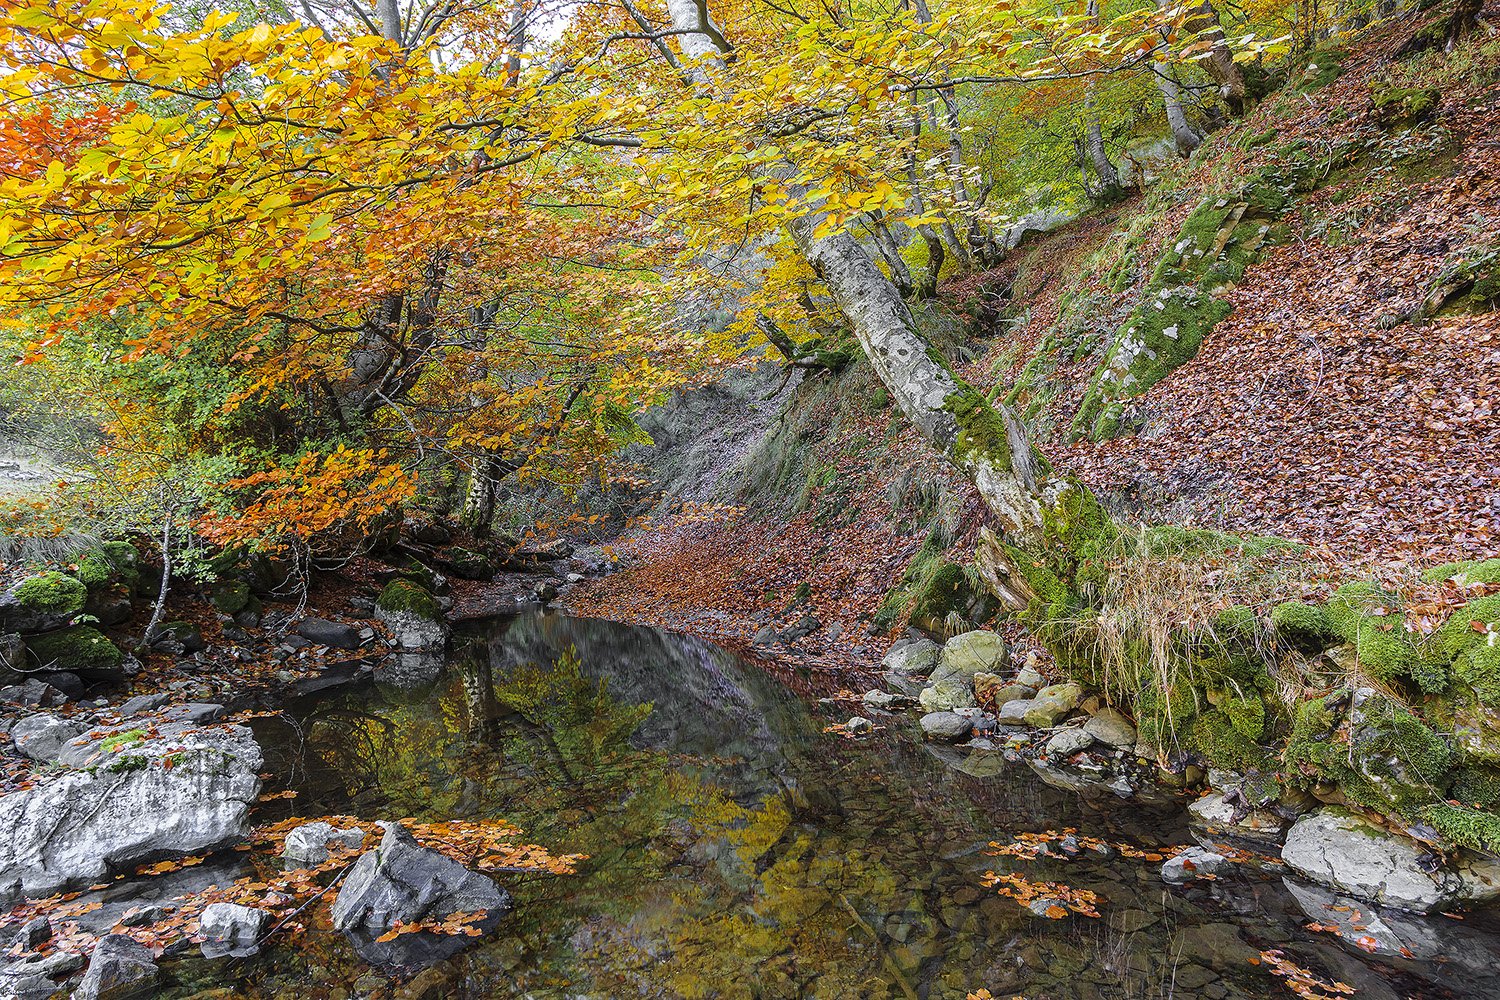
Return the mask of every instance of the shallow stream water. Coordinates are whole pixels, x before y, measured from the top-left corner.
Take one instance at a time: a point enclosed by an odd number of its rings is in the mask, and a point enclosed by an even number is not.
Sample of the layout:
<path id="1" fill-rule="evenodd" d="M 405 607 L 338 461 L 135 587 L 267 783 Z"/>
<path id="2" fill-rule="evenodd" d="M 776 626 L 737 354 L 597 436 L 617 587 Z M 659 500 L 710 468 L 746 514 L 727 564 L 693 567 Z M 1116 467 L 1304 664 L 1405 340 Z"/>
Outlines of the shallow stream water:
<path id="1" fill-rule="evenodd" d="M 291 699 L 281 715 L 254 722 L 275 781 L 298 794 L 287 808 L 297 815 L 353 814 L 365 819 L 505 818 L 556 853 L 588 854 L 576 876 L 518 875 L 505 882 L 517 905 L 497 931 L 461 955 L 414 974 L 373 970 L 324 922 L 245 961 L 170 964 L 174 995 L 317 997 L 493 997 L 960 998 L 984 988 L 998 998 L 1293 997 L 1293 992 L 1258 955 L 1273 948 L 1326 981 L 1343 981 L 1361 998 L 1500 997 L 1500 936 L 1483 920 L 1383 918 L 1255 870 L 1175 889 L 1161 883 L 1159 861 L 1102 858 L 1020 860 L 986 854 L 987 846 L 1017 833 L 1076 828 L 1081 834 L 1149 850 L 1190 843 L 1181 808 L 1149 809 L 1116 800 L 1095 803 L 1045 785 L 1025 767 L 923 745 L 904 716 L 859 742 L 822 731 L 829 722 L 769 674 L 706 642 L 649 629 L 537 612 L 472 626 L 440 672 L 417 662 L 398 674 Z M 1047 919 L 980 885 L 989 870 L 1097 892 L 1100 916 Z M 1343 922 L 1351 940 L 1373 925 L 1378 955 L 1305 924 Z"/>

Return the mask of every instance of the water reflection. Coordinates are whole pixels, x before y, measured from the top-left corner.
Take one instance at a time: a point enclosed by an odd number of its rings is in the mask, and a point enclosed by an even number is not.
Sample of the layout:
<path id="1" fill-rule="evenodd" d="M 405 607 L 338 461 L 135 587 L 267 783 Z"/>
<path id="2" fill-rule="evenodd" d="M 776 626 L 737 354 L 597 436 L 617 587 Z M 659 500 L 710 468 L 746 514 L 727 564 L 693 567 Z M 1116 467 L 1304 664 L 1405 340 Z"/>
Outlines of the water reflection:
<path id="1" fill-rule="evenodd" d="M 517 877 L 508 884 L 517 908 L 484 943 L 421 974 L 430 996 L 958 998 L 984 986 L 998 996 L 1044 998 L 1291 996 L 1254 958 L 1265 948 L 1282 948 L 1299 963 L 1358 987 L 1360 997 L 1500 997 L 1492 965 L 1496 936 L 1472 922 L 1457 939 L 1443 923 L 1390 931 L 1422 946 L 1369 955 L 1302 927 L 1324 902 L 1289 892 L 1279 879 L 1229 880 L 1167 890 L 1152 863 L 1117 859 L 1010 861 L 985 855 L 986 843 L 1011 833 L 1066 827 L 1142 845 L 1187 843 L 1179 812 L 1117 805 L 1106 811 L 1040 781 L 1026 769 L 947 759 L 893 729 L 858 744 L 825 735 L 804 704 L 771 678 L 712 645 L 646 629 L 534 612 L 461 635 L 443 676 L 414 688 L 382 684 L 318 695 L 287 705 L 298 726 L 262 719 L 260 731 L 273 772 L 292 775 L 298 814 L 354 813 L 364 818 L 506 818 L 555 851 L 591 855 L 577 877 Z M 314 932 L 233 969 L 239 994 L 334 997 L 372 988 L 372 974 L 337 935 Z M 1045 920 L 977 885 L 989 868 L 1086 888 L 1104 897 L 1101 919 Z"/>

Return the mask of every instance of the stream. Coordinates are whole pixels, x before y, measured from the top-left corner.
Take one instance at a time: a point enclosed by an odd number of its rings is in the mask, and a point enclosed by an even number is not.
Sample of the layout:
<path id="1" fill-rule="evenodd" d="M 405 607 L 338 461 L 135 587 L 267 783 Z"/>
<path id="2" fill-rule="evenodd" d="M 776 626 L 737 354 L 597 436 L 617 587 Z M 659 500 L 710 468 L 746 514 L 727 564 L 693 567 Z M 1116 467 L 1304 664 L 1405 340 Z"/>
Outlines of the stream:
<path id="1" fill-rule="evenodd" d="M 988 844 L 1022 833 L 1074 828 L 1082 835 L 1149 851 L 1191 844 L 1181 807 L 1152 809 L 1116 800 L 1092 802 L 1042 783 L 1027 767 L 921 743 L 909 716 L 881 719 L 885 727 L 858 741 L 823 730 L 830 723 L 768 673 L 707 642 L 659 631 L 537 611 L 467 626 L 444 665 L 415 662 L 365 681 L 294 697 L 254 723 L 274 785 L 297 796 L 264 805 L 257 819 L 346 813 L 369 819 L 505 818 L 552 852 L 588 854 L 577 874 L 502 877 L 517 905 L 498 930 L 459 956 L 396 977 L 363 963 L 322 916 L 303 935 L 277 937 L 259 956 L 225 963 L 181 958 L 167 965 L 171 995 L 346 998 L 378 991 L 393 997 L 961 998 L 985 988 L 998 998 L 1293 997 L 1259 953 L 1274 948 L 1326 981 L 1342 980 L 1361 998 L 1500 997 L 1500 939 L 1493 920 L 1378 916 L 1255 868 L 1177 888 L 1162 884 L 1159 862 L 1084 851 L 1076 858 L 1020 859 L 988 855 Z M 980 884 L 990 870 L 1095 892 L 1100 916 L 1048 919 Z M 1379 952 L 1304 926 L 1316 920 L 1375 933 Z"/>

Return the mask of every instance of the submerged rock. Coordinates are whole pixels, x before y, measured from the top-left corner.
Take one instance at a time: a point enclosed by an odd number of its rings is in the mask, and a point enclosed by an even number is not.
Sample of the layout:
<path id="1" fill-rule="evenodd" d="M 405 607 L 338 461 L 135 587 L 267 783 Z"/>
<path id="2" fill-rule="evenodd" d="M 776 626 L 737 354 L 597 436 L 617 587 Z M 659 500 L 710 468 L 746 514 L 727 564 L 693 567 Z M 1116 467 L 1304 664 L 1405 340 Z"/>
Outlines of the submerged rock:
<path id="1" fill-rule="evenodd" d="M 1262 849 L 1274 849 L 1280 846 L 1288 823 L 1276 813 L 1264 808 L 1251 808 L 1229 802 L 1222 793 L 1212 792 L 1197 799 L 1188 806 L 1191 827 L 1200 841 L 1210 848 L 1216 847 L 1220 838 L 1231 843 L 1246 843 Z"/>
<path id="2" fill-rule="evenodd" d="M 1231 867 L 1231 862 L 1223 855 L 1196 846 L 1188 848 L 1164 863 L 1161 870 L 1162 879 L 1169 884 L 1185 884 L 1203 876 L 1216 876 L 1225 872 Z"/>
<path id="3" fill-rule="evenodd" d="M 204 955 L 209 958 L 250 956 L 259 951 L 260 939 L 272 915 L 264 910 L 227 902 L 217 902 L 205 908 L 199 919 L 200 932 L 203 936 L 202 949 Z"/>
<path id="4" fill-rule="evenodd" d="M 96 881 L 114 867 L 225 846 L 244 838 L 249 810 L 260 790 L 261 751 L 247 728 L 230 725 L 202 729 L 180 722 L 159 726 L 148 738 L 145 731 L 124 726 L 94 731 L 67 742 L 57 759 L 66 769 L 30 788 L 0 797 L 0 894 L 44 895 L 70 885 Z"/>
<path id="5" fill-rule="evenodd" d="M 1408 838 L 1377 828 L 1343 808 L 1329 807 L 1301 816 L 1288 833 L 1281 857 L 1292 869 L 1313 882 L 1378 904 L 1423 913 L 1500 898 L 1500 863 L 1468 854 L 1449 864 Z"/>
<path id="6" fill-rule="evenodd" d="M 376 940 L 399 923 L 445 918 L 457 913 L 484 914 L 472 925 L 490 931 L 511 908 L 511 896 L 486 876 L 470 870 L 434 850 L 422 847 L 398 823 L 382 823 L 385 834 L 379 846 L 361 856 L 345 879 L 332 908 L 333 926 L 348 935 L 360 955 L 371 963 L 386 965 L 426 964 L 455 954 L 475 939 L 469 937 L 422 932 L 403 934 L 388 943 Z"/>
<path id="7" fill-rule="evenodd" d="M 82 981 L 73 994 L 73 1000 L 114 1000 L 139 995 L 149 989 L 157 980 L 159 973 L 150 950 L 125 935 L 109 934 L 98 941 Z"/>

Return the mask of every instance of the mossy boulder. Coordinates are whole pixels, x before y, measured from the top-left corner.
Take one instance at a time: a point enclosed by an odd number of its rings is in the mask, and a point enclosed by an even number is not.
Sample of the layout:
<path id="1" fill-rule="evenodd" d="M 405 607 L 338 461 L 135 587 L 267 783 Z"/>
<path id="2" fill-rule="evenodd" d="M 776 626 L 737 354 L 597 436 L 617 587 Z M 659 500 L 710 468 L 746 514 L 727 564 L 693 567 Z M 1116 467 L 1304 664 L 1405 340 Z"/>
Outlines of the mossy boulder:
<path id="1" fill-rule="evenodd" d="M 1500 584 L 1500 558 L 1448 563 L 1425 570 L 1422 577 L 1428 582 L 1438 583 L 1451 580 L 1462 586 L 1477 584 Z"/>
<path id="2" fill-rule="evenodd" d="M 24 579 L 14 589 L 12 593 L 19 606 L 27 611 L 43 615 L 70 615 L 82 610 L 87 599 L 87 589 L 83 583 L 74 577 L 55 571 L 50 571 Z"/>
<path id="3" fill-rule="evenodd" d="M 121 586 L 132 592 L 140 586 L 142 577 L 139 552 L 129 542 L 116 541 L 103 543 L 79 556 L 76 576 L 92 593 Z"/>
<path id="4" fill-rule="evenodd" d="M 1385 127 L 1413 124 L 1428 120 L 1436 115 L 1441 101 L 1441 93 L 1436 87 L 1406 87 L 1378 86 L 1372 89 L 1372 101 L 1376 119 Z"/>
<path id="5" fill-rule="evenodd" d="M 1274 634 L 1280 640 L 1300 650 L 1307 652 L 1320 652 L 1337 642 L 1339 637 L 1325 609 L 1319 606 L 1298 602 L 1284 602 L 1272 610 L 1270 620 Z"/>
<path id="6" fill-rule="evenodd" d="M 221 580 L 213 586 L 210 597 L 210 603 L 218 610 L 230 615 L 237 615 L 251 606 L 252 602 L 258 603 L 248 582 L 241 579 Z"/>
<path id="7" fill-rule="evenodd" d="M 463 579 L 478 580 L 491 580 L 498 570 L 499 561 L 489 553 L 459 546 L 454 546 L 444 550 L 443 565 L 455 575 Z"/>
<path id="8" fill-rule="evenodd" d="M 1408 630 L 1399 600 L 1373 583 L 1359 581 L 1342 585 L 1328 601 L 1326 612 L 1335 633 L 1352 645 L 1356 666 L 1374 679 L 1389 682 L 1404 678 L 1415 682 L 1423 692 L 1438 693 L 1447 689 L 1449 672 L 1443 660 L 1427 654 L 1417 633 Z"/>
<path id="9" fill-rule="evenodd" d="M 117 679 L 121 676 L 124 657 L 120 649 L 98 630 L 86 625 L 77 625 L 27 639 L 28 652 L 34 666 L 49 670 L 73 672 L 90 679 Z"/>
<path id="10" fill-rule="evenodd" d="M 1343 690 L 1301 704 L 1284 756 L 1289 772 L 1311 783 L 1324 782 L 1335 785 L 1349 801 L 1385 813 L 1414 819 L 1425 805 L 1441 800 L 1456 760 L 1453 747 L 1405 706 L 1367 687 L 1353 691 Z"/>
<path id="11" fill-rule="evenodd" d="M 405 612 L 430 621 L 441 620 L 442 614 L 431 592 L 415 581 L 403 578 L 398 578 L 386 584 L 376 601 L 376 607 L 379 612 L 394 613 Z"/>

